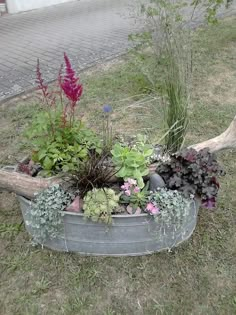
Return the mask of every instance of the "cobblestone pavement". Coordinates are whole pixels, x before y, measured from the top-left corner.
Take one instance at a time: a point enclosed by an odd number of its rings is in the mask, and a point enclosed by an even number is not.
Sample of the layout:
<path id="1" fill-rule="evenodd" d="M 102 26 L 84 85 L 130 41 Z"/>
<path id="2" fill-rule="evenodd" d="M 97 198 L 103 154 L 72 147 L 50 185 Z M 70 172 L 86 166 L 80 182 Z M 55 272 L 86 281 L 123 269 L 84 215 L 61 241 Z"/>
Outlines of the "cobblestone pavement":
<path id="1" fill-rule="evenodd" d="M 130 16 L 133 10 L 133 7 L 136 0 L 82 0 L 13 15 L 8 15 L 0 18 L 0 101 L 33 88 L 35 85 L 35 71 L 37 59 L 40 58 L 41 68 L 44 76 L 47 81 L 53 81 L 57 76 L 59 67 L 63 60 L 63 53 L 66 51 L 76 68 L 83 69 L 94 64 L 99 61 L 113 57 L 125 52 L 129 46 L 128 35 L 138 27 Z M 229 13 L 236 8 L 234 0 L 234 4 Z"/>
<path id="2" fill-rule="evenodd" d="M 0 101 L 11 96 L 16 95 L 35 86 L 35 71 L 37 59 L 39 57 L 44 78 L 48 81 L 54 80 L 57 76 L 59 67 L 63 60 L 63 54 L 65 50 L 75 66 L 81 69 L 83 69 L 97 62 L 102 59 L 107 59 L 125 52 L 129 45 L 128 36 L 135 28 L 133 21 L 130 17 L 130 6 L 128 0 L 81 0 L 78 1 L 18 14 L 5 16 L 0 18 Z"/>

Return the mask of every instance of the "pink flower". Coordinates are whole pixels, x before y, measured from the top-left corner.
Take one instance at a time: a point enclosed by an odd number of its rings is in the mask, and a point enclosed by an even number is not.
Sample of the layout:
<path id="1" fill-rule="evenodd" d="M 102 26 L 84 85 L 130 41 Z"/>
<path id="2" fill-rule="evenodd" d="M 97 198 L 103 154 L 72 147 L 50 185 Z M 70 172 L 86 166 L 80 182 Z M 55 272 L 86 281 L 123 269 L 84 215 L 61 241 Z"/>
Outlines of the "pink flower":
<path id="1" fill-rule="evenodd" d="M 38 89 L 41 90 L 42 93 L 45 101 L 48 106 L 49 104 L 50 98 L 50 94 L 48 90 L 48 85 L 44 83 L 44 80 L 42 76 L 42 72 L 41 74 L 39 59 L 37 59 L 37 63 L 36 74 L 37 75 L 36 82 L 38 85 Z"/>
<path id="2" fill-rule="evenodd" d="M 154 205 L 154 204 L 150 202 L 150 203 L 147 204 L 146 209 L 149 213 L 153 215 L 158 214 L 160 210 L 159 209 L 159 208 Z"/>
<path id="3" fill-rule="evenodd" d="M 124 190 L 129 190 L 130 186 L 131 185 L 127 182 L 125 182 L 124 185 L 121 186 L 121 189 Z"/>
<path id="4" fill-rule="evenodd" d="M 131 195 L 131 191 L 130 190 L 126 190 L 125 193 L 125 195 L 130 196 Z"/>
<path id="5" fill-rule="evenodd" d="M 148 203 L 146 207 L 146 210 L 151 211 L 153 209 L 154 205 L 152 203 Z"/>
<path id="6" fill-rule="evenodd" d="M 158 208 L 154 206 L 151 212 L 152 215 L 155 215 L 159 213 L 160 212 L 159 208 Z"/>
<path id="7" fill-rule="evenodd" d="M 64 53 L 64 58 L 66 66 L 65 71 L 66 73 L 63 79 L 60 75 L 60 78 L 59 83 L 67 98 L 71 101 L 72 109 L 73 109 L 78 101 L 79 101 L 83 91 L 83 87 L 82 85 L 78 83 L 79 79 L 76 75 L 74 70 L 66 53 Z"/>
<path id="8" fill-rule="evenodd" d="M 127 182 L 131 185 L 137 185 L 137 181 L 133 179 L 129 178 L 128 177 Z"/>
<path id="9" fill-rule="evenodd" d="M 44 81 L 40 68 L 39 58 L 37 61 L 36 73 L 37 77 L 36 78 L 36 82 L 38 85 L 38 89 L 41 90 L 43 97 L 44 103 L 48 106 L 50 107 L 55 106 L 56 102 L 56 92 L 52 91 L 49 91 L 48 86 Z M 54 133 L 53 127 L 51 123 L 51 126 L 50 126 L 53 133 Z"/>
<path id="10" fill-rule="evenodd" d="M 140 188 L 136 186 L 133 191 L 135 193 L 139 193 L 140 192 Z"/>

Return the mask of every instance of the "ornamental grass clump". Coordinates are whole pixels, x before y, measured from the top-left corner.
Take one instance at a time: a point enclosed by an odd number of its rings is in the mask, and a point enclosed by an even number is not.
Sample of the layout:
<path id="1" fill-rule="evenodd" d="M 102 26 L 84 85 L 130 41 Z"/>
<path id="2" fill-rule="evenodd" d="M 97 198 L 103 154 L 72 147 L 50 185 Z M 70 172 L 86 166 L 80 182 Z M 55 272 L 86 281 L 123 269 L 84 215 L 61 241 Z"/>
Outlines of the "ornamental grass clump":
<path id="1" fill-rule="evenodd" d="M 156 107 L 159 108 L 160 104 L 163 110 L 163 139 L 167 151 L 173 153 L 179 150 L 183 145 L 188 125 L 188 108 L 190 101 L 192 74 L 192 44 L 191 29 L 185 26 L 184 17 L 181 10 L 186 6 L 182 1 L 174 1 L 169 0 L 161 1 L 150 0 L 141 6 L 141 16 L 138 17 L 144 25 L 144 32 L 130 36 L 136 45 L 134 51 L 134 61 L 140 69 L 149 85 L 149 90 L 157 94 L 157 102 Z"/>

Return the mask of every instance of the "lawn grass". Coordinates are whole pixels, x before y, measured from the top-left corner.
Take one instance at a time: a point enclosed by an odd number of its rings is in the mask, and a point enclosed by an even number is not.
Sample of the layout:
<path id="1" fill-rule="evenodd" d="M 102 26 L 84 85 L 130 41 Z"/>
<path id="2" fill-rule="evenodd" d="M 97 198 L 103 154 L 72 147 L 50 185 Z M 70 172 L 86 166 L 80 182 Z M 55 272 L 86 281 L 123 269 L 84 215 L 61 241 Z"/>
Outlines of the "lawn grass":
<path id="1" fill-rule="evenodd" d="M 141 257 L 119 258 L 106 258 L 82 257 L 78 254 L 58 253 L 32 246 L 29 237 L 21 223 L 22 219 L 14 194 L 0 192 L 0 314 L 5 315 L 84 315 L 126 315 L 130 314 L 199 315 L 236 315 L 236 193 L 236 165 L 235 152 L 230 150 L 218 155 L 228 174 L 223 178 L 218 205 L 215 211 L 200 210 L 198 225 L 190 240 L 172 251 Z M 186 143 L 195 143 L 220 133 L 228 126 L 236 111 L 236 19 L 230 18 L 211 28 L 199 30 L 195 37 L 195 68 L 190 127 Z M 111 103 L 114 109 L 113 119 L 116 132 L 132 133 L 137 129 L 142 130 L 149 128 L 152 135 L 159 134 L 161 123 L 161 109 L 158 100 L 153 101 L 151 95 L 136 96 L 145 92 L 146 82 L 133 66 L 127 56 L 127 60 L 121 60 L 85 73 L 81 75 L 86 92 L 79 108 L 86 122 L 97 129 L 103 103 Z M 29 151 L 21 139 L 23 131 L 30 122 L 33 114 L 38 108 L 37 101 L 33 98 L 26 101 L 9 102 L 0 107 L 0 165 L 11 164 L 25 155 Z"/>

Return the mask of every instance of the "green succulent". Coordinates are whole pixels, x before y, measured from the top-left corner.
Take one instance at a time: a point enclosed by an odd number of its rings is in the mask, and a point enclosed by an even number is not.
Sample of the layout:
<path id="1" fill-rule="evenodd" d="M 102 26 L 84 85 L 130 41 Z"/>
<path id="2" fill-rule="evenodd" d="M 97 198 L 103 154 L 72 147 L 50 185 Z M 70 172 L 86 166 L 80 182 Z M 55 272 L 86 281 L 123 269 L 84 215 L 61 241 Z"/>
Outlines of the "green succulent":
<path id="1" fill-rule="evenodd" d="M 115 144 L 112 151 L 111 150 L 112 156 L 112 160 L 114 164 L 117 171 L 116 176 L 124 178 L 124 180 L 131 178 L 136 179 L 140 188 L 144 188 L 144 184 L 143 177 L 149 174 L 149 169 L 148 167 L 150 158 L 153 153 L 153 149 L 150 145 L 142 143 L 140 138 L 140 141 L 136 143 L 134 147 L 123 146 L 119 143 Z"/>
<path id="2" fill-rule="evenodd" d="M 84 204 L 83 208 L 85 217 L 89 218 L 93 221 L 96 222 L 101 221 L 99 222 L 111 223 L 112 221 L 111 215 L 118 206 L 119 208 L 119 204 L 118 204 L 120 196 L 116 194 L 114 190 L 108 188 L 104 188 L 100 189 L 94 188 L 93 190 L 89 191 L 86 195 L 84 199 Z"/>

